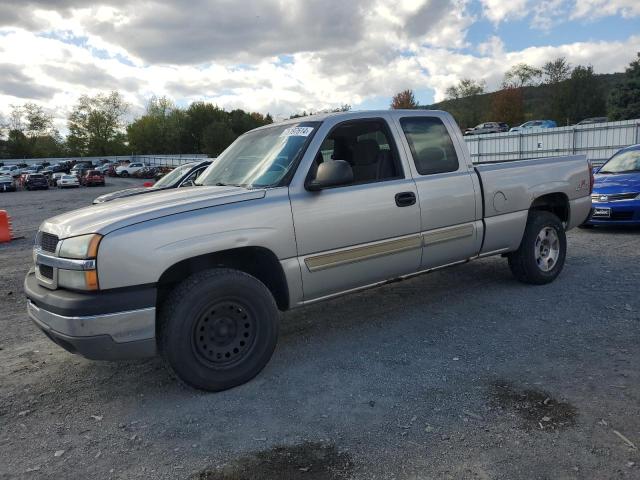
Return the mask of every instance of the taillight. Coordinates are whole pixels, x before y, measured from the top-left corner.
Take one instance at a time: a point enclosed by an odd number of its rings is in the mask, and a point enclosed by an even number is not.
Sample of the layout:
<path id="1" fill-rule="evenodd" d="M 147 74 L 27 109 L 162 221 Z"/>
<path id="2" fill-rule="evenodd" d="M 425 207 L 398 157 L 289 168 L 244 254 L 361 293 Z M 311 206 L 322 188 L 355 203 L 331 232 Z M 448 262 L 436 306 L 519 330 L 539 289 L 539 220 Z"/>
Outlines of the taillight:
<path id="1" fill-rule="evenodd" d="M 588 164 L 590 180 L 590 196 L 593 192 L 593 190 L 595 179 L 593 171 L 593 167 L 591 161 L 589 161 Z"/>

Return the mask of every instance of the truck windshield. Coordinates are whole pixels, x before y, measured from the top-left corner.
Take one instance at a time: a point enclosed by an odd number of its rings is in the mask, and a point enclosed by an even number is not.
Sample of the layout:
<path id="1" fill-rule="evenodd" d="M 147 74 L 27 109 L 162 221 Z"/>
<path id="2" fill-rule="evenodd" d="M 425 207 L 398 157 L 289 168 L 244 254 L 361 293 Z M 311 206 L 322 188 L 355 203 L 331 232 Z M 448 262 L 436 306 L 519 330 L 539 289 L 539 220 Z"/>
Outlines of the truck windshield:
<path id="1" fill-rule="evenodd" d="M 631 150 L 629 151 L 621 152 L 613 156 L 598 172 L 601 174 L 612 174 L 634 172 L 640 172 L 640 150 Z"/>
<path id="2" fill-rule="evenodd" d="M 303 153 L 306 146 L 319 125 L 319 122 L 302 122 L 298 123 L 281 125 L 251 131 L 241 136 L 222 153 L 203 173 L 197 180 L 196 184 L 209 186 L 220 185 L 229 185 L 249 187 L 270 187 L 277 186 L 291 169 L 299 156 Z"/>

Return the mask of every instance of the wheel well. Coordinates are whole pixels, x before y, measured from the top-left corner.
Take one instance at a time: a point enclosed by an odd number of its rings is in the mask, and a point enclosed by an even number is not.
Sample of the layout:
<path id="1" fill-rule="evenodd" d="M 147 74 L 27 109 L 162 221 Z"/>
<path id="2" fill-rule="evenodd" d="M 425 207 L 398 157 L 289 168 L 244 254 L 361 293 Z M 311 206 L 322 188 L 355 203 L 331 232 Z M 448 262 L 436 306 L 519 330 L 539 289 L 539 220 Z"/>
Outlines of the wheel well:
<path id="1" fill-rule="evenodd" d="M 158 282 L 158 307 L 162 302 L 167 294 L 180 282 L 192 274 L 207 269 L 219 267 L 230 268 L 242 271 L 255 277 L 263 283 L 271 292 L 280 310 L 286 310 L 289 306 L 289 297 L 287 284 L 283 269 L 275 254 L 266 248 L 258 247 L 242 247 L 193 257 L 179 262 L 168 268 L 161 276 Z"/>
<path id="2" fill-rule="evenodd" d="M 529 210 L 538 210 L 547 211 L 556 215 L 561 221 L 565 223 L 569 221 L 569 202 L 567 196 L 562 193 L 552 193 L 536 198 L 532 204 Z"/>

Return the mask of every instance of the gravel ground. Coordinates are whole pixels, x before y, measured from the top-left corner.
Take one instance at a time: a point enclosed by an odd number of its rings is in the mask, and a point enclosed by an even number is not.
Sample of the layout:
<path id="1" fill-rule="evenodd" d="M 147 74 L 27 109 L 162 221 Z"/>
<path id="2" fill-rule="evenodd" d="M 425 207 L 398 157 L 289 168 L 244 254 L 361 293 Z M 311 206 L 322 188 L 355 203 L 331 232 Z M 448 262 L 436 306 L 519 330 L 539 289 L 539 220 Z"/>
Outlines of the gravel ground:
<path id="1" fill-rule="evenodd" d="M 568 265 L 556 283 L 538 288 L 515 283 L 503 258 L 490 258 L 283 314 L 280 342 L 270 364 L 256 379 L 241 387 L 214 395 L 193 391 L 174 382 L 157 359 L 126 363 L 93 362 L 68 354 L 44 337 L 27 318 L 21 284 L 30 262 L 31 239 L 42 219 L 87 203 L 99 193 L 136 182 L 117 179 L 104 188 L 0 194 L 0 206 L 11 213 L 16 234 L 26 236 L 0 248 L 0 478 L 196 478 L 222 480 L 275 479 L 640 479 L 640 230 L 575 230 L 569 233 Z"/>

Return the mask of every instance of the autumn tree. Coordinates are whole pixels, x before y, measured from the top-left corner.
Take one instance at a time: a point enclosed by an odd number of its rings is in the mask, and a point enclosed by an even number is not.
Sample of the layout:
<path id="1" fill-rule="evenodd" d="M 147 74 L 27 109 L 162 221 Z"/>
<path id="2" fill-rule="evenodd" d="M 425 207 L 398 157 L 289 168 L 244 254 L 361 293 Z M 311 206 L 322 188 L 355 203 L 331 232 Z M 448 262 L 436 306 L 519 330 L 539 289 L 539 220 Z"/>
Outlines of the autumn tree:
<path id="1" fill-rule="evenodd" d="M 504 122 L 512 126 L 521 124 L 524 120 L 524 103 L 523 90 L 520 88 L 508 87 L 494 93 L 491 98 L 491 117 L 497 121 Z"/>
<path id="2" fill-rule="evenodd" d="M 637 53 L 637 59 L 631 62 L 629 66 L 625 71 L 624 77 L 620 83 L 611 92 L 609 97 L 608 106 L 609 116 L 611 120 L 623 120 L 640 118 L 640 53 Z"/>
<path id="3" fill-rule="evenodd" d="M 391 109 L 414 109 L 418 107 L 418 105 L 415 99 L 413 91 L 409 89 L 398 93 L 394 95 L 390 106 Z"/>

